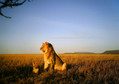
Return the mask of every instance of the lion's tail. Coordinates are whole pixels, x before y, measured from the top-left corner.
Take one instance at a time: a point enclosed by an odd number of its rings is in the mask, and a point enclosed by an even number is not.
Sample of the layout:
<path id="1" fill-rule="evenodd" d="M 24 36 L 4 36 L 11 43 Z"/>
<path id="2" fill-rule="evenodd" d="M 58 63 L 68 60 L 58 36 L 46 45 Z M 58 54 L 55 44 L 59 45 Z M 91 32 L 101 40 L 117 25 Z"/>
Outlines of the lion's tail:
<path id="1" fill-rule="evenodd" d="M 67 68 L 67 64 L 65 62 L 62 67 L 62 70 L 66 70 Z"/>

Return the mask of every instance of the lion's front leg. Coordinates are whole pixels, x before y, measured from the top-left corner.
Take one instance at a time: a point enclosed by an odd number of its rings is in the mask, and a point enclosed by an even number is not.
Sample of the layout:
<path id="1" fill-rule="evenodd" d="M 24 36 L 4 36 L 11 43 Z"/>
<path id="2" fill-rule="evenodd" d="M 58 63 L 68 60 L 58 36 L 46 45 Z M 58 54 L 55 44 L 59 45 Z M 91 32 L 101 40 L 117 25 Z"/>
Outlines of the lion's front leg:
<path id="1" fill-rule="evenodd" d="M 54 68 L 54 64 L 50 64 L 50 70 L 53 70 Z"/>
<path id="2" fill-rule="evenodd" d="M 54 59 L 52 59 L 50 65 L 50 70 L 53 70 L 54 68 L 54 64 L 55 66 L 54 61 Z"/>
<path id="3" fill-rule="evenodd" d="M 49 65 L 50 64 L 46 63 L 44 65 L 44 70 L 48 70 Z"/>

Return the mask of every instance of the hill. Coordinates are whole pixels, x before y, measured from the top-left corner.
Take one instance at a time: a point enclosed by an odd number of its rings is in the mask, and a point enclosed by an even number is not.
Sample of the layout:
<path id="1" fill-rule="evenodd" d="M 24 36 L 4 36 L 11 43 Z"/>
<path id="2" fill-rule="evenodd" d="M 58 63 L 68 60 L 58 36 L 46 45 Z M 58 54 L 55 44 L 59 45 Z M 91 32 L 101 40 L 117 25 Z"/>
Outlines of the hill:
<path id="1" fill-rule="evenodd" d="M 97 53 L 89 52 L 74 52 L 70 53 L 63 53 L 66 54 L 95 54 Z"/>
<path id="2" fill-rule="evenodd" d="M 104 52 L 102 53 L 104 54 L 119 54 L 119 50 L 109 50 Z"/>

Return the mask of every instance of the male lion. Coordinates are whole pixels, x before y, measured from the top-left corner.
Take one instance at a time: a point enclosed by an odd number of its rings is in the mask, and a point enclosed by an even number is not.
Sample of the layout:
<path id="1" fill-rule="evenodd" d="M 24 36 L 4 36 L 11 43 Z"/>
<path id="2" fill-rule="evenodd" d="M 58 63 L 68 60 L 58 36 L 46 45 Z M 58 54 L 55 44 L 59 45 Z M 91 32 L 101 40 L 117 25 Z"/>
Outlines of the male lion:
<path id="1" fill-rule="evenodd" d="M 63 62 L 60 58 L 55 52 L 53 48 L 52 44 L 51 44 L 47 42 L 43 43 L 42 44 L 42 45 L 40 49 L 44 54 L 44 70 L 47 70 L 49 67 L 50 71 L 51 69 L 60 70 L 66 70 L 66 63 Z"/>

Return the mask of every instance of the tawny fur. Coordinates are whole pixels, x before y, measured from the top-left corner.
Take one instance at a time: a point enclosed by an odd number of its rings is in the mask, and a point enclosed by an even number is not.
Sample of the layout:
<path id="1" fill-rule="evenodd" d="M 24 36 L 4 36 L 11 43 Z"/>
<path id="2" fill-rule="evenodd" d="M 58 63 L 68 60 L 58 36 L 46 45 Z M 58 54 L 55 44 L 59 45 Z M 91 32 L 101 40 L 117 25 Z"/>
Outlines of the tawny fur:
<path id="1" fill-rule="evenodd" d="M 38 64 L 37 63 L 33 63 L 33 73 L 38 73 L 39 71 Z"/>
<path id="2" fill-rule="evenodd" d="M 44 54 L 44 70 L 48 69 L 49 67 L 49 69 L 62 70 L 66 70 L 67 67 L 66 63 L 63 62 L 60 58 L 55 52 L 53 47 L 52 44 L 51 44 L 47 42 L 46 42 L 44 43 L 43 43 L 40 49 Z"/>

